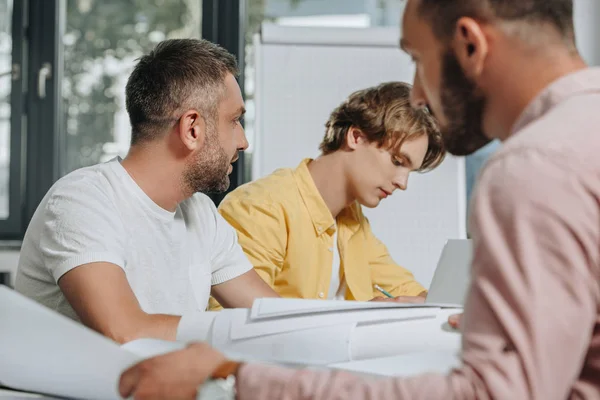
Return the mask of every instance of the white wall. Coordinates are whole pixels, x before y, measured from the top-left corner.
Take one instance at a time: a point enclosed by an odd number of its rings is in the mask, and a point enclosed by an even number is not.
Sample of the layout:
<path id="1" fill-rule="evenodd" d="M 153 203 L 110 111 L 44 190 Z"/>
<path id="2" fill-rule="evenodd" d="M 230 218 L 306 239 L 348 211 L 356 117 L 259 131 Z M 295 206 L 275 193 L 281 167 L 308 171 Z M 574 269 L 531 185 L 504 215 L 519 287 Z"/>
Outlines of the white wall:
<path id="1" fill-rule="evenodd" d="M 600 0 L 574 0 L 575 7 L 574 12 L 575 29 L 576 33 L 577 45 L 583 58 L 591 65 L 600 66 Z"/>

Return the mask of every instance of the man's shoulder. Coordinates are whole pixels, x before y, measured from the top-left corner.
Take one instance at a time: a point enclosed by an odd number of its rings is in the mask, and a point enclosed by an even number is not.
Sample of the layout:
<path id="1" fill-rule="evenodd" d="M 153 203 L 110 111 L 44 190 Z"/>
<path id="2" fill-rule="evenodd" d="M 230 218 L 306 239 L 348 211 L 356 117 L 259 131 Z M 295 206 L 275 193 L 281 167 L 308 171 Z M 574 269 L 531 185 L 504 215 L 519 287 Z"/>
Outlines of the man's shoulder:
<path id="1" fill-rule="evenodd" d="M 600 146 L 600 135 L 598 135 L 598 126 L 600 126 L 600 113 L 596 111 L 600 106 L 600 94 L 591 94 L 587 95 L 576 96 L 557 105 L 540 117 L 525 126 L 509 138 L 490 159 L 488 165 L 500 160 L 522 168 L 525 174 L 536 175 L 542 173 L 535 168 L 544 163 L 549 168 L 558 167 L 566 173 L 582 173 L 587 174 L 600 170 L 600 159 L 597 155 L 597 150 Z M 590 103 L 599 105 L 596 109 L 590 107 Z"/>
<path id="2" fill-rule="evenodd" d="M 491 157 L 483 168 L 477 183 L 476 198 L 486 197 L 495 199 L 496 204 L 502 204 L 506 207 L 525 203 L 538 204 L 551 203 L 566 194 L 578 190 L 600 196 L 600 182 L 598 176 L 600 164 L 595 160 L 588 159 L 587 150 L 578 151 L 579 143 L 575 148 L 567 149 L 555 146 L 555 142 L 544 144 L 536 140 L 529 141 L 525 136 L 523 140 L 519 140 L 507 144 Z"/>
<path id="3" fill-rule="evenodd" d="M 104 163 L 78 169 L 60 178 L 51 188 L 48 194 L 53 197 L 66 192 L 72 195 L 95 196 L 101 193 L 105 195 L 114 189 L 111 183 L 113 172 L 110 163 Z"/>
<path id="4" fill-rule="evenodd" d="M 266 176 L 240 186 L 227 195 L 222 203 L 223 205 L 233 202 L 238 202 L 242 201 L 249 204 L 255 203 L 262 204 L 286 204 L 295 198 L 295 195 L 298 191 L 293 170 L 288 168 L 279 169 Z"/>
<path id="5" fill-rule="evenodd" d="M 88 221 L 93 218 L 108 218 L 116 214 L 118 193 L 120 189 L 116 186 L 114 177 L 111 177 L 110 166 L 105 164 L 101 164 L 79 169 L 68 174 L 58 180 L 48 191 L 38 206 L 30 224 L 36 226 L 50 219 L 56 219 L 68 221 Z"/>

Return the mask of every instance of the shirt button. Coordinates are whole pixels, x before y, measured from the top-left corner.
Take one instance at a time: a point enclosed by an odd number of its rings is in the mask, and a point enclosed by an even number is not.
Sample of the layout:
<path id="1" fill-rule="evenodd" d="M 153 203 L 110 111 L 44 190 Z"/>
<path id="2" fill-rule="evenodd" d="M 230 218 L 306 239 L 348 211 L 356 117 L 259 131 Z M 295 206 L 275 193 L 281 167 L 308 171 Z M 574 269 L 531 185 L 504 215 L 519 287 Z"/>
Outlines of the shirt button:
<path id="1" fill-rule="evenodd" d="M 324 298 L 324 293 L 322 292 L 321 291 L 318 295 L 319 298 Z"/>
<path id="2" fill-rule="evenodd" d="M 319 227 L 318 230 L 319 233 L 322 233 L 323 229 L 322 227 Z"/>
<path id="3" fill-rule="evenodd" d="M 333 252 L 333 247 L 328 248 L 329 251 L 332 252 Z"/>

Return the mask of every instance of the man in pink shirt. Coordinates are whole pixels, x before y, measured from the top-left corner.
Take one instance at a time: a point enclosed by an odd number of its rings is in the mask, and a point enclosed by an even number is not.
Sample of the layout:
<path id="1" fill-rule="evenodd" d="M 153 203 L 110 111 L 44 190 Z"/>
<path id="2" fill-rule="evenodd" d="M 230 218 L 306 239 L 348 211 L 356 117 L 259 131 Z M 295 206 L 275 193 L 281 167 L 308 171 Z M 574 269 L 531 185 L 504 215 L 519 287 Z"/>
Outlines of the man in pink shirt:
<path id="1" fill-rule="evenodd" d="M 238 399 L 435 399 L 458 398 L 531 399 L 600 398 L 600 69 L 587 68 L 575 48 L 572 0 L 408 0 L 404 17 L 401 48 L 413 57 L 416 67 L 412 99 L 414 107 L 428 107 L 441 123 L 447 150 L 461 156 L 473 152 L 495 137 L 505 144 L 489 161 L 479 178 L 470 221 L 474 242 L 472 281 L 461 326 L 463 333 L 462 367 L 445 376 L 433 374 L 403 379 L 365 380 L 346 373 L 305 371 L 231 362 L 204 344 L 195 344 L 184 350 L 144 362 L 123 373 L 120 389 L 123 395 L 191 398 L 206 378 L 236 377 Z"/>

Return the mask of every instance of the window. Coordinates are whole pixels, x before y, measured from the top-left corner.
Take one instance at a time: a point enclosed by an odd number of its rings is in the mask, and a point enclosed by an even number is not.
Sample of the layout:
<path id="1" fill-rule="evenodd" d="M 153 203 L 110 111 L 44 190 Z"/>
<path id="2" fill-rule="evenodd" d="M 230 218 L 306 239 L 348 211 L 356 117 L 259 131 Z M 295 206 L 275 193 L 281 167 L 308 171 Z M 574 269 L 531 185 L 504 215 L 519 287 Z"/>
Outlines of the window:
<path id="1" fill-rule="evenodd" d="M 22 193 L 23 189 L 22 166 L 22 141 L 24 85 L 23 73 L 24 49 L 26 45 L 23 33 L 23 15 L 24 11 L 22 2 L 11 0 L 0 0 L 0 239 L 13 239 L 21 233 L 22 213 Z"/>
<path id="2" fill-rule="evenodd" d="M 125 155 L 129 149 L 130 129 L 124 102 L 124 91 L 126 80 L 138 57 L 147 52 L 163 39 L 182 37 L 202 37 L 222 45 L 238 57 L 239 50 L 234 43 L 238 43 L 241 0 L 0 0 L 0 240 L 20 240 L 41 199 L 56 180 L 75 169 Z M 212 16 L 206 29 L 201 23 L 203 14 Z"/>
<path id="3" fill-rule="evenodd" d="M 64 157 L 61 161 L 61 173 L 65 174 L 76 169 L 112 159 L 116 156 L 126 156 L 130 142 L 130 127 L 125 105 L 125 85 L 137 58 L 151 50 L 159 41 L 172 38 L 200 38 L 201 32 L 202 0 L 150 0 L 127 2 L 120 0 L 67 0 L 66 13 L 66 30 L 62 39 L 64 50 L 64 75 L 62 83 L 63 119 L 63 128 L 65 135 Z"/>
<path id="4" fill-rule="evenodd" d="M 0 109 L 0 220 L 6 220 L 9 216 L 9 177 L 11 114 L 11 90 L 13 73 L 12 68 L 12 9 L 13 7 L 12 0 L 2 0 L 0 3 Z"/>

